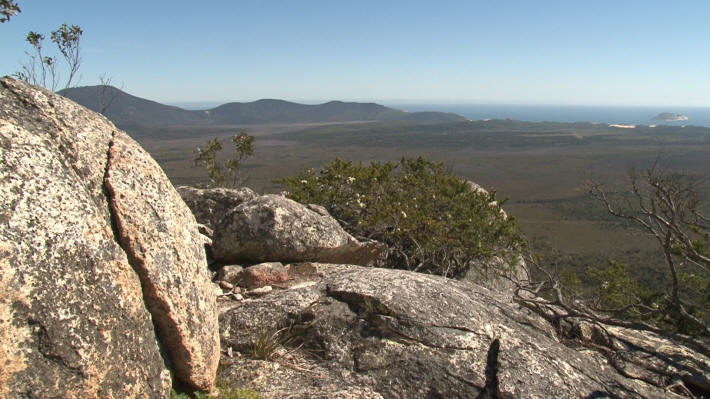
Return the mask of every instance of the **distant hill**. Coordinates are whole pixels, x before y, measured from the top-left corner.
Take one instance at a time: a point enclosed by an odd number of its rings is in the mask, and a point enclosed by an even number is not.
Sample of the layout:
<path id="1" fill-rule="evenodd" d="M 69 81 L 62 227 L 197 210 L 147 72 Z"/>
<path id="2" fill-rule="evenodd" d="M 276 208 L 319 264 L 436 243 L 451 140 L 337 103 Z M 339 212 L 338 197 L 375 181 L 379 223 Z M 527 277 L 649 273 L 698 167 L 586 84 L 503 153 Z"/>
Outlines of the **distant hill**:
<path id="1" fill-rule="evenodd" d="M 231 102 L 208 110 L 200 111 L 185 110 L 178 107 L 165 105 L 131 95 L 111 86 L 106 86 L 102 92 L 102 86 L 84 86 L 59 93 L 94 111 L 99 111 L 105 107 L 104 115 L 119 126 L 151 126 L 213 124 L 245 124 L 290 123 L 343 122 L 358 121 L 402 121 L 420 123 L 436 123 L 466 121 L 463 116 L 451 113 L 435 112 L 418 112 L 410 113 L 373 103 L 364 103 L 333 101 L 322 104 L 308 105 L 273 99 L 265 99 L 247 103 Z"/>
<path id="2" fill-rule="evenodd" d="M 107 106 L 104 115 L 118 126 L 139 125 L 145 126 L 168 125 L 188 125 L 208 123 L 208 119 L 204 113 L 199 111 L 189 111 L 173 106 L 169 106 L 128 94 L 112 86 L 85 86 L 59 91 L 60 94 L 96 112 L 100 112 L 102 107 Z"/>

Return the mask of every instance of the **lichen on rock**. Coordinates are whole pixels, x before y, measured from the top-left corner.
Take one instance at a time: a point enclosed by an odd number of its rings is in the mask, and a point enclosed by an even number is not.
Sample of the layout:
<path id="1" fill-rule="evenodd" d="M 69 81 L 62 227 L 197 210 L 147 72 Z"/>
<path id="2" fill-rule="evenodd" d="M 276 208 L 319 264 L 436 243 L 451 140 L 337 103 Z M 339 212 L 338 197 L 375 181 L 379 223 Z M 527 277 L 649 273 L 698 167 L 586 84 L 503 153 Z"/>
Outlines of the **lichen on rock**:
<path id="1" fill-rule="evenodd" d="M 207 388 L 212 387 L 219 349 L 214 298 L 200 293 L 202 285 L 209 285 L 202 244 L 194 219 L 153 159 L 134 142 L 103 117 L 53 93 L 4 77 L 0 82 L 0 338 L 0 397 L 69 397 L 94 398 L 169 397 L 172 371 L 179 371 L 180 356 L 171 357 L 177 346 L 155 335 L 157 320 L 166 317 L 182 318 L 177 332 L 189 329 L 190 333 L 176 336 L 183 346 L 197 346 L 186 373 L 178 373 L 184 384 Z M 170 298 L 160 307 L 151 306 L 145 295 L 148 291 L 165 292 Z M 137 258 L 154 274 L 144 278 L 136 272 Z M 197 340 L 186 345 L 186 339 L 197 332 Z M 182 282 L 181 290 L 170 284 L 176 281 Z M 133 219 L 133 211 L 140 211 L 142 215 Z M 205 323 L 204 331 L 194 328 Z M 161 351 L 170 357 L 166 362 Z"/>

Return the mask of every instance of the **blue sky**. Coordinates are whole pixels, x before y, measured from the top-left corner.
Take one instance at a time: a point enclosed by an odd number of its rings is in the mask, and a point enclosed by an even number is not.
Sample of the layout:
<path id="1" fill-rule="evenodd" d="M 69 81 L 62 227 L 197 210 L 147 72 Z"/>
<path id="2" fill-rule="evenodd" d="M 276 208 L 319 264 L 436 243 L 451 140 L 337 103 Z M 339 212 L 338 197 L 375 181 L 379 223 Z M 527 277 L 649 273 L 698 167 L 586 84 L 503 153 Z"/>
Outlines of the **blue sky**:
<path id="1" fill-rule="evenodd" d="M 83 27 L 81 85 L 93 85 L 104 72 L 131 94 L 167 103 L 246 101 L 269 98 L 314 102 L 336 99 L 387 102 L 434 102 L 496 104 L 637 105 L 710 106 L 710 1 L 687 1 L 544 1 L 415 1 L 269 1 L 140 1 L 18 0 L 23 12 L 0 26 L 0 75 L 16 72 L 27 48 L 24 37 L 29 29 L 47 33 L 65 22 Z"/>

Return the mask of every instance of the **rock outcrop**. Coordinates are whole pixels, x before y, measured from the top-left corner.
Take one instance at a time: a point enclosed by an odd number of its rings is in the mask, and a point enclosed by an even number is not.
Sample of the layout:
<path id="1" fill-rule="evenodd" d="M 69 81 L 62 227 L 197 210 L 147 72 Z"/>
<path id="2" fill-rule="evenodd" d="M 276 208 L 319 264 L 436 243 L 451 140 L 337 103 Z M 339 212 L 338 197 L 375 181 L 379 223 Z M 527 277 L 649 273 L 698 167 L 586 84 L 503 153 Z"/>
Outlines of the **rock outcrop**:
<path id="1" fill-rule="evenodd" d="M 224 264 L 249 262 L 254 263 L 278 261 L 285 262 L 311 261 L 365 265 L 378 258 L 385 249 L 382 244 L 372 241 L 359 241 L 343 230 L 334 218 L 279 195 L 257 195 L 249 189 L 207 189 L 203 190 L 187 187 L 179 187 L 179 191 L 199 222 L 211 228 L 214 232 L 211 249 L 215 260 Z"/>
<path id="2" fill-rule="evenodd" d="M 143 149 L 106 119 L 58 95 L 4 77 L 0 81 L 0 397 L 128 398 L 133 397 L 169 397 L 172 372 L 183 384 L 200 389 L 212 388 L 219 355 L 215 300 L 208 276 L 202 238 L 192 215 L 157 164 Z"/>
<path id="3" fill-rule="evenodd" d="M 509 297 L 470 283 L 404 271 L 344 265 L 304 263 L 289 266 L 291 288 L 273 291 L 259 298 L 240 301 L 223 301 L 220 306 L 220 332 L 223 346 L 231 353 L 242 352 L 241 356 L 223 356 L 224 377 L 257 390 L 266 398 L 356 398 L 663 398 L 678 397 L 674 393 L 619 373 L 601 353 L 578 344 L 568 346 L 559 340 L 552 325 L 536 314 L 511 302 Z M 656 349 L 666 345 L 672 352 L 667 359 L 659 355 L 657 367 L 670 371 L 680 352 L 688 357 L 688 348 L 656 339 L 647 341 Z M 255 348 L 263 347 L 265 339 L 280 347 L 265 357 L 271 361 L 254 359 Z M 708 373 L 708 359 L 698 355 L 693 360 L 695 366 Z M 646 355 L 642 340 L 634 339 L 626 347 Z"/>

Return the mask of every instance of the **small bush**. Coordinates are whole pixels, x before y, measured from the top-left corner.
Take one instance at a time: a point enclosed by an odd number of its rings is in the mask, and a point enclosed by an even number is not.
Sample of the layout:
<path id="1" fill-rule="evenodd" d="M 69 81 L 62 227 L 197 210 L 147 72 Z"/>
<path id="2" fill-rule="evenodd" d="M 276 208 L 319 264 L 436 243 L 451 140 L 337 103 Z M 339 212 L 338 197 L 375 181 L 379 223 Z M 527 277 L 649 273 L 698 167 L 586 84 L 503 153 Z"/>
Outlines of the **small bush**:
<path id="1" fill-rule="evenodd" d="M 337 158 L 317 173 L 311 169 L 276 181 L 286 187 L 290 198 L 303 203 L 312 203 L 324 206 L 350 233 L 357 237 L 378 240 L 389 247 L 386 258 L 377 266 L 405 269 L 458 278 L 476 265 L 495 264 L 483 262 L 499 255 L 510 262 L 503 262 L 510 266 L 524 243 L 515 219 L 504 214 L 494 192 L 488 193 L 473 188 L 471 183 L 446 171 L 443 164 L 429 161 L 420 157 L 415 159 L 402 158 L 400 162 L 372 162 L 368 165 L 343 161 Z M 502 270 L 486 270 L 482 275 L 499 274 Z"/>

